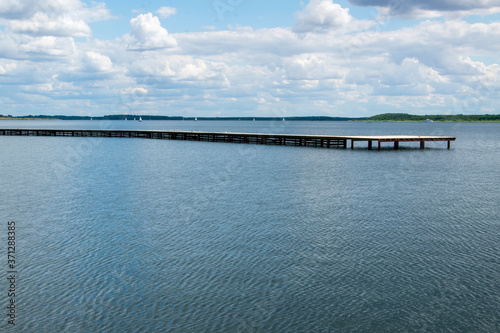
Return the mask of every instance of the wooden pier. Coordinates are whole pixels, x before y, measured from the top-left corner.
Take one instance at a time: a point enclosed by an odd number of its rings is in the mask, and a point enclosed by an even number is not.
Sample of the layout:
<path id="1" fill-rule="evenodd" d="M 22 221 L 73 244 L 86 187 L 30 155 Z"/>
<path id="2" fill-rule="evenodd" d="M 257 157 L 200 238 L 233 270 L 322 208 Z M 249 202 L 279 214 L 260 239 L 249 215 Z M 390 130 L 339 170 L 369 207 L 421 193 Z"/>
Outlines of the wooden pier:
<path id="1" fill-rule="evenodd" d="M 349 141 L 351 150 L 355 148 L 355 142 L 366 142 L 369 150 L 373 149 L 373 143 L 376 142 L 379 151 L 382 143 L 392 143 L 395 150 L 398 149 L 401 142 L 420 142 L 420 149 L 425 149 L 425 143 L 431 141 L 442 141 L 447 142 L 447 148 L 450 149 L 450 142 L 456 140 L 456 137 L 446 136 L 422 136 L 404 135 L 382 136 L 342 136 L 320 135 L 285 134 L 249 133 L 219 132 L 181 131 L 171 130 L 167 131 L 147 130 L 123 130 L 107 129 L 103 130 L 97 129 L 90 130 L 68 129 L 0 129 L 0 136 L 53 136 L 76 137 L 100 137 L 123 138 L 138 138 L 195 141 L 224 142 L 251 144 L 299 146 L 333 148 L 339 148 L 346 149 Z"/>

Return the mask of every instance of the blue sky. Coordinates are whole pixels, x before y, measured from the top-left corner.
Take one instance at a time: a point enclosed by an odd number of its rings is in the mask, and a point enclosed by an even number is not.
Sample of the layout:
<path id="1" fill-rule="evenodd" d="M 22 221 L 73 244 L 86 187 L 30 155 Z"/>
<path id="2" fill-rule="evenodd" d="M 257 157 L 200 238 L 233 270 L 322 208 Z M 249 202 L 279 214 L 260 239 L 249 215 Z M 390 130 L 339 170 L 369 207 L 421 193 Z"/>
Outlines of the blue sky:
<path id="1" fill-rule="evenodd" d="M 74 0 L 0 0 L 0 114 L 24 115 L 33 114 L 101 115 L 122 113 L 197 116 L 366 116 L 387 112 L 404 112 L 416 114 L 499 114 L 500 38 L 500 0 L 473 1 L 427 0 L 311 0 L 295 1 L 232 0 L 108 1 L 103 2 Z"/>

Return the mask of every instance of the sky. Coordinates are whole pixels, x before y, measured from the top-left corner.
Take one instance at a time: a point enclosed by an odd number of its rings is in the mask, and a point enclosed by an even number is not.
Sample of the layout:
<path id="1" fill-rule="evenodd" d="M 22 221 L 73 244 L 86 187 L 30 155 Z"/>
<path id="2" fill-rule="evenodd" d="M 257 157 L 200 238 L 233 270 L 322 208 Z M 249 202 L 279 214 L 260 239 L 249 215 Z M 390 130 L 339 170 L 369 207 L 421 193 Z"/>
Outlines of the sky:
<path id="1" fill-rule="evenodd" d="M 111 0 L 105 2 L 76 0 L 0 0 L 0 115 L 69 115 L 96 116 L 116 114 L 141 114 L 179 116 L 323 116 L 360 117 L 389 112 L 420 114 L 500 114 L 500 0 L 302 0 L 175 0 L 151 1 Z"/>

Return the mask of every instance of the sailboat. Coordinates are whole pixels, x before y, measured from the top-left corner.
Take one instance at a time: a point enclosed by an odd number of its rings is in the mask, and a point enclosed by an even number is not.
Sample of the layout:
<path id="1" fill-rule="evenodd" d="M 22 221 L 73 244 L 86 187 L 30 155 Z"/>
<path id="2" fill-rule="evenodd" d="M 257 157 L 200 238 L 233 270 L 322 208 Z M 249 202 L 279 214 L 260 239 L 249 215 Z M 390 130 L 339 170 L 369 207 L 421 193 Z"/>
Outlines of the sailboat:
<path id="1" fill-rule="evenodd" d="M 142 122 L 142 117 L 140 116 L 138 121 L 141 122 Z"/>
<path id="2" fill-rule="evenodd" d="M 194 121 L 197 121 L 197 117 L 196 118 L 195 116 Z"/>

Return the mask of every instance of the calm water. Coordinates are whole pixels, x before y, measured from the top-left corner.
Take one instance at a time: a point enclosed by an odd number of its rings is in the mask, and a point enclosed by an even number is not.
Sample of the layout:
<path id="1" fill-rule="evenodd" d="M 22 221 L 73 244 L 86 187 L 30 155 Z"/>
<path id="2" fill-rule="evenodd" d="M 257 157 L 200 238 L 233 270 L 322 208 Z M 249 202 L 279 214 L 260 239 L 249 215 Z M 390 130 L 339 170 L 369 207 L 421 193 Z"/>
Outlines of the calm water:
<path id="1" fill-rule="evenodd" d="M 500 332 L 500 124 L 292 122 L 126 121 L 105 122 L 67 121 L 1 121 L 0 127 L 174 129 L 325 134 L 397 134 L 456 135 L 458 139 L 448 151 L 445 143 L 429 143 L 423 152 L 415 143 L 403 144 L 400 150 L 367 151 L 360 142 L 355 150 L 131 139 L 37 137 L 0 137 L 0 196 L 2 276 L 6 276 L 7 221 L 17 221 L 17 326 L 6 325 L 7 281 L 3 277 L 0 283 L 2 310 L 0 331 L 20 332 Z"/>

